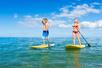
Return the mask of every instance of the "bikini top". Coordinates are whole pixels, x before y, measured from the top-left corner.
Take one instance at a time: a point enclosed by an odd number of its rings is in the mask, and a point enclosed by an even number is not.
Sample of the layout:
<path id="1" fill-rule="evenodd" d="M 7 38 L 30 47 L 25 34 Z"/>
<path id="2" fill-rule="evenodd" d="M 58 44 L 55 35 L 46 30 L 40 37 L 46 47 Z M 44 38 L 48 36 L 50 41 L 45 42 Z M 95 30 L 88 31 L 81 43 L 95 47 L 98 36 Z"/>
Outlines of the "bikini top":
<path id="1" fill-rule="evenodd" d="M 78 28 L 78 25 L 74 25 L 76 26 L 71 26 L 77 28 Z"/>

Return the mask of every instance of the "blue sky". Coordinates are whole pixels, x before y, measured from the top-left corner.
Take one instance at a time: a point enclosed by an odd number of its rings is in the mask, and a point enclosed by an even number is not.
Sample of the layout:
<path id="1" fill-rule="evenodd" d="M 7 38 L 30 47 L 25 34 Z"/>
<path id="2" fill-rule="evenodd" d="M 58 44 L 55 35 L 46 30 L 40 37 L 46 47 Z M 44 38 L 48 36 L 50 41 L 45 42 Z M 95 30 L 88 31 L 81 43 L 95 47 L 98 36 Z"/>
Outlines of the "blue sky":
<path id="1" fill-rule="evenodd" d="M 102 26 L 102 1 L 100 0 L 0 0 L 0 37 L 41 37 L 42 32 L 42 28 L 41 19 L 45 17 L 49 19 L 50 27 L 49 32 L 50 30 L 50 37 L 70 37 L 71 35 L 72 27 L 71 27 L 73 23 L 73 19 L 76 17 L 78 18 L 81 26 L 81 30 L 84 35 L 89 36 L 101 36 L 97 33 L 101 33 L 102 34 L 101 30 Z M 95 33 L 95 35 L 92 34 Z"/>

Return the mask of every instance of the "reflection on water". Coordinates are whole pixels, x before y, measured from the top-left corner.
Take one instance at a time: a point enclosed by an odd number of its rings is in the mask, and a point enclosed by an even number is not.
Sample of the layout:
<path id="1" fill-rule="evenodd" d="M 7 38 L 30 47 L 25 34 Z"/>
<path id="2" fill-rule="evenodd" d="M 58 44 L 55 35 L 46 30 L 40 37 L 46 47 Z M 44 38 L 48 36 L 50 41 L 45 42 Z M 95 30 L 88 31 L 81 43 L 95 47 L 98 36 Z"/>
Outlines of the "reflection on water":
<path id="1" fill-rule="evenodd" d="M 48 52 L 44 53 L 42 56 L 41 54 L 40 66 L 39 64 L 40 67 L 38 68 L 47 68 L 48 66 L 48 58 L 49 60 Z"/>
<path id="2" fill-rule="evenodd" d="M 54 51 L 50 52 L 52 51 L 48 52 L 44 52 L 40 53 L 39 62 L 37 65 L 37 68 L 63 68 L 61 67 L 66 68 L 81 68 L 80 65 L 80 59 L 79 61 L 80 57 L 80 50 L 64 50 L 66 51 L 58 52 L 52 52 Z"/>
<path id="3" fill-rule="evenodd" d="M 68 50 L 67 48 L 66 52 L 67 58 L 67 64 L 69 64 L 70 66 L 70 63 L 72 68 L 80 68 L 80 59 L 79 61 L 80 57 L 79 59 L 80 54 L 80 50 L 78 49 L 74 49 L 76 50 L 72 49 Z M 68 65 L 68 67 L 69 67 L 69 66 Z M 74 67 L 72 67 L 72 66 L 73 66 Z"/>

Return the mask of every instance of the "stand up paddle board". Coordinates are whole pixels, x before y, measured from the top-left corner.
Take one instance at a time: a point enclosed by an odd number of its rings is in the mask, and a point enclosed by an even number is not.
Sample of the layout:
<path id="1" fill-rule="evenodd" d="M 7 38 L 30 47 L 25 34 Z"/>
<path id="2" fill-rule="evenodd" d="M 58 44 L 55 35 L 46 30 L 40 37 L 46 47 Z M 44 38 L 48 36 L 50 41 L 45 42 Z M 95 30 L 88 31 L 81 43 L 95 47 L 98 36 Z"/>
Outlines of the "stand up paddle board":
<path id="1" fill-rule="evenodd" d="M 66 45 L 66 49 L 80 49 L 85 47 L 85 45 L 75 45 L 71 44 L 69 45 L 70 44 Z"/>
<path id="2" fill-rule="evenodd" d="M 43 44 L 41 45 L 31 46 L 31 48 L 48 48 L 49 46 L 47 44 Z M 50 44 L 50 48 L 51 47 L 55 45 L 54 44 Z"/>

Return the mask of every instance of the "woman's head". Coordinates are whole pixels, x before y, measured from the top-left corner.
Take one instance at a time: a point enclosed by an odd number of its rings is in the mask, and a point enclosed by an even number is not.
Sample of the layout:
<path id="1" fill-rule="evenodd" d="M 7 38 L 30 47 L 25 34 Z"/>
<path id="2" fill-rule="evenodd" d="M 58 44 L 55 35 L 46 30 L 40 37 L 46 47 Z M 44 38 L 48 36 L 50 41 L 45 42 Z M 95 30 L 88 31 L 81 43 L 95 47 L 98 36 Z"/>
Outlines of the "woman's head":
<path id="1" fill-rule="evenodd" d="M 74 20 L 74 23 L 78 23 L 78 19 L 76 17 Z"/>

